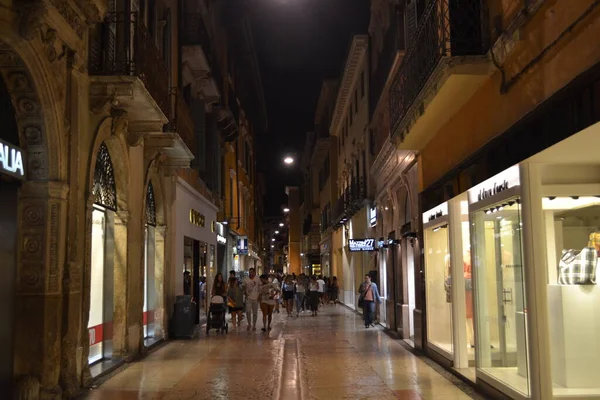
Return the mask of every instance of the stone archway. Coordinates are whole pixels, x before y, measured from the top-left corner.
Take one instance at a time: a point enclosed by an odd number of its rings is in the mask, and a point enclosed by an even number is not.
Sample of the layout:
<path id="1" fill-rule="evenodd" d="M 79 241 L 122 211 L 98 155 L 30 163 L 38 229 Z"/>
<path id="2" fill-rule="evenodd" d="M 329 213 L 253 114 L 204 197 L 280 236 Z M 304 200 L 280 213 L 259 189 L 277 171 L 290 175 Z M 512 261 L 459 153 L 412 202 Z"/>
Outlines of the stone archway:
<path id="1" fill-rule="evenodd" d="M 26 393 L 27 398 L 49 397 L 60 395 L 59 378 L 60 364 L 53 361 L 61 359 L 62 293 L 68 186 L 61 182 L 66 173 L 61 163 L 63 152 L 60 142 L 62 123 L 55 117 L 59 114 L 54 92 L 48 81 L 50 74 L 35 48 L 36 43 L 24 40 L 10 30 L 9 24 L 2 22 L 0 32 L 0 72 L 13 106 L 20 144 L 26 156 L 26 179 L 21 187 L 19 195 L 17 239 L 17 262 L 15 296 L 14 351 L 13 374 L 16 385 L 12 389 L 19 397 Z"/>
<path id="2" fill-rule="evenodd" d="M 166 296 L 167 263 L 168 263 L 166 239 L 166 206 L 164 188 L 159 172 L 159 160 L 155 159 L 148 165 L 145 189 L 146 196 L 144 205 L 147 230 L 151 240 L 146 239 L 146 246 L 151 245 L 152 251 L 148 254 L 148 246 L 143 250 L 153 259 L 147 261 L 151 268 L 152 277 L 148 276 L 151 292 L 155 295 L 151 309 L 154 323 L 154 330 L 152 335 L 148 335 L 149 344 L 166 336 L 167 327 Z M 143 279 L 144 285 L 147 279 Z"/>
<path id="3" fill-rule="evenodd" d="M 115 112 L 112 117 L 104 117 L 99 123 L 90 148 L 87 181 L 88 200 L 86 210 L 85 254 L 84 281 L 82 312 L 82 334 L 81 341 L 83 345 L 82 363 L 82 383 L 86 384 L 90 378 L 88 359 L 90 348 L 89 332 L 87 328 L 90 315 L 92 259 L 92 231 L 94 210 L 99 203 L 106 210 L 107 238 L 110 237 L 110 245 L 105 248 L 107 252 L 106 260 L 103 268 L 110 268 L 111 296 L 112 302 L 108 302 L 112 312 L 111 321 L 102 321 L 103 324 L 109 323 L 110 328 L 111 350 L 113 357 L 123 356 L 126 352 L 127 322 L 127 300 L 128 270 L 129 179 L 129 167 L 128 146 L 125 139 L 126 126 L 124 113 Z M 107 183 L 114 186 L 114 194 L 105 196 L 104 191 L 94 187 L 98 185 L 97 163 L 104 157 L 109 157 L 112 181 Z"/>

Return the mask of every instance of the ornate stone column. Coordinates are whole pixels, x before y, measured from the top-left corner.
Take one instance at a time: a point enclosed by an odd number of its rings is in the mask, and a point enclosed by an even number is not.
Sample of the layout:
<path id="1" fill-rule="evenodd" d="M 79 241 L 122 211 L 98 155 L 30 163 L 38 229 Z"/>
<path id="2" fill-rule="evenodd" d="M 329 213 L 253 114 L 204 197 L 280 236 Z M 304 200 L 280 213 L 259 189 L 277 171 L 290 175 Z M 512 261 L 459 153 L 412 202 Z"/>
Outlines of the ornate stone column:
<path id="1" fill-rule="evenodd" d="M 167 262 L 166 252 L 166 246 L 167 226 L 163 225 L 155 226 L 155 285 L 157 297 L 156 296 L 155 321 L 155 329 L 156 335 L 166 339 L 166 332 L 168 325 L 168 314 L 165 309 L 166 307 L 166 286 L 165 282 Z"/>
<path id="2" fill-rule="evenodd" d="M 18 263 L 15 310 L 15 356 L 14 373 L 17 381 L 16 390 L 18 398 L 38 399 L 60 399 L 62 395 L 59 385 L 61 349 L 62 301 L 61 297 L 63 273 L 65 241 L 67 196 L 69 188 L 67 184 L 60 182 L 25 182 L 22 187 L 19 202 Z"/>
<path id="3" fill-rule="evenodd" d="M 114 214 L 114 299 L 113 332 L 113 357 L 123 357 L 127 355 L 127 340 L 128 278 L 128 235 L 129 213 L 125 211 L 119 211 Z"/>

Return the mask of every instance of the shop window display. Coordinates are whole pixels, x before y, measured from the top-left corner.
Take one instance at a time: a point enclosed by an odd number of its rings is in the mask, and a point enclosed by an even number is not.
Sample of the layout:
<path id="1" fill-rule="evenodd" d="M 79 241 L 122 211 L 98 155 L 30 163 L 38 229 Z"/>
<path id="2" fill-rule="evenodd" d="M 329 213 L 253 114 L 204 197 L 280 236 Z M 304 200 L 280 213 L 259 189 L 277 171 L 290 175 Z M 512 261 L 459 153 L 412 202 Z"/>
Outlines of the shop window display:
<path id="1" fill-rule="evenodd" d="M 472 246 L 477 295 L 477 307 L 478 339 L 477 343 L 478 367 L 484 373 L 526 395 L 529 395 L 529 379 L 528 372 L 526 312 L 524 290 L 524 277 L 522 249 L 522 227 L 520 203 L 519 198 L 511 198 L 485 207 L 472 213 Z"/>
<path id="2" fill-rule="evenodd" d="M 553 388 L 555 395 L 576 395 L 580 396 L 600 394 L 600 370 L 597 363 L 600 358 L 600 348 L 597 344 L 600 330 L 600 289 L 597 284 L 599 271 L 597 267 L 600 253 L 600 198 L 593 196 L 572 196 L 570 197 L 544 197 L 541 204 L 544 212 L 547 241 L 548 288 L 549 326 Z"/>
<path id="3" fill-rule="evenodd" d="M 451 278 L 448 227 L 448 223 L 427 229 L 425 233 L 425 252 L 427 315 L 428 342 L 450 357 L 453 353 L 452 330 L 452 309 Z"/>

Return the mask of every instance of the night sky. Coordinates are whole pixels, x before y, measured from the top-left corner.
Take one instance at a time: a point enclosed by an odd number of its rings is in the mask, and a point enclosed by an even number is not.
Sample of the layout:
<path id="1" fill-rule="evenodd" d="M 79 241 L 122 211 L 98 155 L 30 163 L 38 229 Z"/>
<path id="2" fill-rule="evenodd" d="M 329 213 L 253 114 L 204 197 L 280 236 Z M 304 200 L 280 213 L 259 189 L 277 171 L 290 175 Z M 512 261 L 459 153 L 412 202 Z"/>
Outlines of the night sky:
<path id="1" fill-rule="evenodd" d="M 299 173 L 297 169 L 285 167 L 282 161 L 284 155 L 292 153 L 299 157 L 303 148 L 306 132 L 312 131 L 315 109 L 322 81 L 329 78 L 339 78 L 343 71 L 343 66 L 353 35 L 367 32 L 369 20 L 369 0 L 254 0 L 257 5 L 252 8 L 254 39 L 257 49 L 269 123 L 269 132 L 258 137 L 258 170 L 266 173 L 267 193 L 265 200 L 265 215 L 280 215 L 280 206 L 288 200 L 283 187 L 298 181 Z"/>

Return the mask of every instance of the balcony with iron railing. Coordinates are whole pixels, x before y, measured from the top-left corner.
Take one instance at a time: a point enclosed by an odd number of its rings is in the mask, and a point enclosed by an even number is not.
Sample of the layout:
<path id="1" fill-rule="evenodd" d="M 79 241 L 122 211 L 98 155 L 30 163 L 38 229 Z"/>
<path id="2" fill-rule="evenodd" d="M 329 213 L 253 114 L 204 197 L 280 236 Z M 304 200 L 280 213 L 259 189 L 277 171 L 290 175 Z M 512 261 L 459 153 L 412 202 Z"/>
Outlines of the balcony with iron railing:
<path id="1" fill-rule="evenodd" d="M 486 55 L 489 49 L 489 33 L 486 0 L 461 1 L 445 0 L 432 0 L 428 4 L 420 18 L 408 49 L 390 87 L 390 110 L 391 136 L 399 138 L 399 149 L 421 150 L 433 136 L 474 93 L 491 73 L 491 60 Z"/>
<path id="2" fill-rule="evenodd" d="M 170 92 L 170 99 L 169 122 L 165 127 L 165 131 L 177 133 L 183 141 L 188 149 L 195 155 L 197 150 L 196 140 L 194 130 L 194 123 L 191 114 L 190 108 L 183 98 L 181 91 L 176 88 L 172 88 Z"/>
<path id="3" fill-rule="evenodd" d="M 367 193 L 366 181 L 364 177 L 353 178 L 349 186 L 345 189 L 336 202 L 333 208 L 332 213 L 333 227 L 336 229 L 340 228 L 347 220 L 351 218 L 364 207 L 365 202 L 368 198 Z"/>
<path id="4" fill-rule="evenodd" d="M 90 34 L 89 71 L 91 83 L 90 91 L 92 99 L 114 97 L 119 101 L 120 107 L 127 111 L 130 121 L 161 121 L 164 125 L 169 114 L 170 105 L 169 96 L 169 73 L 163 61 L 163 56 L 157 47 L 153 36 L 138 18 L 138 13 L 113 12 L 107 14 L 104 21 L 94 26 Z"/>
<path id="5" fill-rule="evenodd" d="M 378 56 L 376 67 L 370 79 L 369 88 L 369 98 L 370 116 L 372 117 L 379 100 L 388 80 L 390 74 L 394 65 L 403 54 L 405 49 L 404 31 L 403 31 L 400 19 L 404 17 L 399 12 L 398 6 L 396 6 L 393 13 L 390 16 L 390 25 L 384 36 L 382 49 Z"/>
<path id="6" fill-rule="evenodd" d="M 182 47 L 181 53 L 182 61 L 182 67 L 193 76 L 195 81 L 199 82 L 199 86 L 198 91 L 201 91 L 206 99 L 211 103 L 218 102 L 223 91 L 223 81 L 219 65 L 217 61 L 209 33 L 205 24 L 203 15 L 198 12 L 187 12 L 183 15 L 182 22 L 182 31 L 180 43 Z"/>

